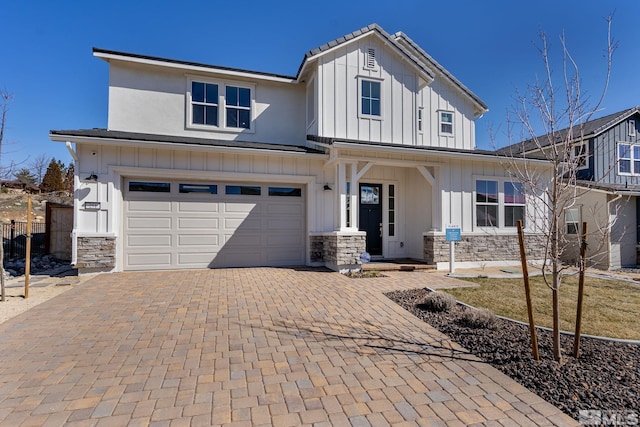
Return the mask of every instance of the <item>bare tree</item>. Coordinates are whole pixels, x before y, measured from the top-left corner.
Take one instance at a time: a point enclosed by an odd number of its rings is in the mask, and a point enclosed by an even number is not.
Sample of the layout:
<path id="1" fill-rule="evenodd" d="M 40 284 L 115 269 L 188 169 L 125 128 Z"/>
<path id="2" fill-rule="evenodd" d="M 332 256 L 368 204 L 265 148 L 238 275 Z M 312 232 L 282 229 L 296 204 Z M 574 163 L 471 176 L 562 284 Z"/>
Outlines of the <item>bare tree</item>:
<path id="1" fill-rule="evenodd" d="M 3 89 L 0 89 L 0 168 L 1 170 L 2 153 L 7 113 L 9 104 L 13 97 L 14 96 Z M 4 252 L 3 243 L 0 241 L 0 280 L 1 300 L 5 302 L 5 281 L 4 258 Z"/>
<path id="2" fill-rule="evenodd" d="M 33 159 L 29 164 L 30 168 L 36 179 L 36 185 L 39 185 L 41 183 L 52 157 L 49 157 L 45 154 L 40 154 Z"/>
<path id="3" fill-rule="evenodd" d="M 568 266 L 562 263 L 563 254 L 575 245 L 580 233 L 568 235 L 564 227 L 564 217 L 566 210 L 574 206 L 590 189 L 579 185 L 579 172 L 587 154 L 580 149 L 586 141 L 584 126 L 600 108 L 607 90 L 611 72 L 612 56 L 616 46 L 611 37 L 612 14 L 606 18 L 607 25 L 606 70 L 602 91 L 594 101 L 582 91 L 579 68 L 571 54 L 564 33 L 560 37 L 562 73 L 553 74 L 550 44 L 545 34 L 541 33 L 539 50 L 544 66 L 544 75 L 526 88 L 525 92 L 516 94 L 514 107 L 508 113 L 508 137 L 510 141 L 521 141 L 502 150 L 508 155 L 507 167 L 512 177 L 522 183 L 525 194 L 533 208 L 528 217 L 545 219 L 529 228 L 544 235 L 543 278 L 552 294 L 553 322 L 553 356 L 556 361 L 561 361 L 560 332 L 560 290 L 563 278 L 568 272 Z M 540 168 L 521 159 L 535 157 L 548 161 L 549 168 Z M 606 233 L 611 224 L 601 224 L 594 232 Z M 585 262 L 578 262 L 579 272 L 586 268 Z M 602 236 L 594 241 L 604 242 Z"/>

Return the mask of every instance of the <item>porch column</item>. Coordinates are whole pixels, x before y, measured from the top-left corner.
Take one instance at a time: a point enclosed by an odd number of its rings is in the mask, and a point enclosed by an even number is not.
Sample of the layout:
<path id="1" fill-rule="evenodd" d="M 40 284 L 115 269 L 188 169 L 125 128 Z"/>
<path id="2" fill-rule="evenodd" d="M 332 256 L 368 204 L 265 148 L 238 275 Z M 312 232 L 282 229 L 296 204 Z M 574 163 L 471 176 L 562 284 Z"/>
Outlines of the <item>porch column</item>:
<path id="1" fill-rule="evenodd" d="M 336 181 L 337 185 L 337 190 L 336 192 L 338 200 L 337 199 L 338 221 L 339 231 L 343 231 L 347 230 L 347 191 L 346 170 L 346 166 L 344 162 L 338 162 L 337 167 L 337 177 Z"/>
<path id="2" fill-rule="evenodd" d="M 431 204 L 432 212 L 432 230 L 436 230 L 441 231 L 441 209 L 442 203 L 441 198 L 441 194 L 439 186 L 440 181 L 439 178 L 439 168 L 434 168 L 434 174 L 430 173 L 426 166 L 419 165 L 417 168 L 430 185 L 432 198 Z"/>
<path id="3" fill-rule="evenodd" d="M 355 162 L 351 163 L 350 180 L 350 217 L 351 221 L 350 226 L 353 230 L 359 230 L 359 204 L 358 200 L 359 192 L 359 185 L 358 187 L 359 177 L 357 167 L 359 165 Z"/>

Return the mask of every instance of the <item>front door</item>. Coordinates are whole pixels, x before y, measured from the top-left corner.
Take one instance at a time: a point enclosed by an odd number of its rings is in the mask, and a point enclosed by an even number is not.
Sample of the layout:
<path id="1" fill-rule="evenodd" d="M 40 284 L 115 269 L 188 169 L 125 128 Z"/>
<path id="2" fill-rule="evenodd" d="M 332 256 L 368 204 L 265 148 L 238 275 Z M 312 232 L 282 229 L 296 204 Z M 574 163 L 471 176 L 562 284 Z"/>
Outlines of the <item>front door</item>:
<path id="1" fill-rule="evenodd" d="M 366 250 L 371 256 L 382 255 L 382 184 L 360 184 L 359 211 L 359 231 L 366 231 Z"/>

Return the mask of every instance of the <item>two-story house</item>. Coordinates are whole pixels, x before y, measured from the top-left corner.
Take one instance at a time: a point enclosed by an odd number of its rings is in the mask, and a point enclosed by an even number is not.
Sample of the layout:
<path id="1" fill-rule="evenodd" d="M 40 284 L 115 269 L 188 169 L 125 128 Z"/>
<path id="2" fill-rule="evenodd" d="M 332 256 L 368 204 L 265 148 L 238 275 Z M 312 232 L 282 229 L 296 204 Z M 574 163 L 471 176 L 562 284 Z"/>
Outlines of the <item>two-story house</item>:
<path id="1" fill-rule="evenodd" d="M 574 127 L 557 131 L 557 135 L 574 135 L 572 156 L 577 159 L 576 183 L 579 188 L 577 202 L 565 210 L 563 221 L 564 232 L 569 236 L 578 236 L 582 223 L 586 221 L 589 232 L 587 251 L 590 265 L 603 269 L 615 269 L 625 267 L 636 267 L 640 258 L 640 220 L 640 140 L 638 136 L 640 120 L 640 106 L 587 121 Z M 515 150 L 527 154 L 538 153 L 541 148 L 532 139 L 503 149 L 498 152 L 507 153 Z M 567 263 L 575 262 L 579 254 L 577 237 L 564 252 L 563 257 Z M 537 139 L 547 145 L 553 140 L 545 135 Z"/>
<path id="2" fill-rule="evenodd" d="M 365 250 L 374 259 L 415 258 L 446 267 L 450 255 L 444 232 L 446 224 L 457 224 L 463 232 L 456 259 L 462 263 L 512 262 L 518 259 L 515 222 L 526 217 L 527 203 L 522 186 L 509 180 L 500 154 L 475 149 L 475 122 L 488 108 L 483 102 L 403 33 L 390 34 L 373 24 L 307 52 L 296 74 L 289 76 L 99 49 L 93 55 L 109 63 L 108 129 L 51 131 L 50 139 L 66 143 L 76 163 L 75 191 L 74 262 L 82 272 L 247 266 L 324 265 L 334 269 L 352 268 Z M 530 233 L 531 247 L 539 248 L 535 234 Z M 535 219 L 527 220 L 526 229 L 535 230 Z"/>

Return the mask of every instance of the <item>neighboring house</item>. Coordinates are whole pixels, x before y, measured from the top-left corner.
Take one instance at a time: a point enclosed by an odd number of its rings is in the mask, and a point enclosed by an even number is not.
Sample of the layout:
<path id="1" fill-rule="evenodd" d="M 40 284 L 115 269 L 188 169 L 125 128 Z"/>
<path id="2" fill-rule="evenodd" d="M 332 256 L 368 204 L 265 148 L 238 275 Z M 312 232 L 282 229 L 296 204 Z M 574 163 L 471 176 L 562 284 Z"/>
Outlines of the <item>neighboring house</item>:
<path id="1" fill-rule="evenodd" d="M 76 164 L 75 191 L 74 262 L 82 272 L 249 266 L 309 265 L 345 269 L 358 265 L 360 253 L 368 251 L 373 259 L 416 258 L 445 268 L 450 257 L 444 226 L 452 223 L 461 226 L 463 242 L 459 242 L 455 260 L 466 263 L 512 262 L 519 259 L 514 221 L 525 216 L 527 203 L 519 185 L 511 182 L 497 152 L 475 150 L 475 121 L 488 109 L 484 103 L 403 33 L 389 34 L 374 24 L 307 52 L 295 76 L 288 76 L 97 49 L 93 55 L 110 63 L 108 129 L 50 131 L 51 140 L 66 142 Z M 531 253 L 540 255 L 539 235 L 529 234 Z M 533 231 L 534 219 L 526 226 Z"/>
<path id="2" fill-rule="evenodd" d="M 591 240 L 588 244 L 588 253 L 591 265 L 604 269 L 612 269 L 637 266 L 640 254 L 638 250 L 640 242 L 640 162 L 640 140 L 638 136 L 640 120 L 640 106 L 629 109 L 585 122 L 580 131 L 580 125 L 558 131 L 558 135 L 566 135 L 569 131 L 574 135 L 575 141 L 572 155 L 580 159 L 577 175 L 577 184 L 581 190 L 590 189 L 586 193 L 578 198 L 576 205 L 566 210 L 563 220 L 564 230 L 568 235 L 578 235 L 582 222 L 587 222 Z M 503 148 L 498 152 L 507 153 L 515 149 L 528 154 L 534 154 L 540 151 L 533 140 Z M 577 244 L 564 253 L 564 260 L 569 263 L 575 262 L 579 255 Z M 538 141 L 550 141 L 544 135 Z"/>

